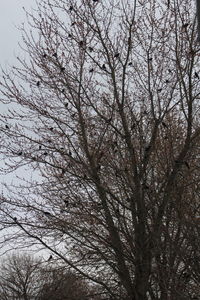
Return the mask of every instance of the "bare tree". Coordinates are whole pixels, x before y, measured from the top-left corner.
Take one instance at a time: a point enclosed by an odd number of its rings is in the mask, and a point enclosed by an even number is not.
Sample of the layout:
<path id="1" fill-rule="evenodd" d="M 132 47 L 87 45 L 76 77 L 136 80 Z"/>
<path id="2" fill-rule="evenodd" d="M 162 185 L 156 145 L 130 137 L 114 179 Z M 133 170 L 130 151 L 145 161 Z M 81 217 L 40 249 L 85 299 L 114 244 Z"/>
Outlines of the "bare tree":
<path id="1" fill-rule="evenodd" d="M 30 255 L 26 254 L 22 255 L 17 254 L 13 254 L 5 259 L 2 263 L 0 269 L 0 296 L 2 300 L 29 300 L 36 299 L 39 292 L 40 286 L 40 281 L 41 277 L 39 272 L 40 260 L 38 259 L 33 259 Z"/>
<path id="2" fill-rule="evenodd" d="M 193 262 L 199 261 L 199 246 L 197 240 L 199 232 L 199 133 L 199 50 L 196 41 L 195 4 L 188 1 L 160 1 L 150 0 L 132 1 L 86 0 L 78 1 L 56 0 L 42 0 L 35 14 L 27 13 L 29 24 L 33 31 L 28 32 L 23 29 L 24 42 L 23 50 L 29 58 L 18 57 L 19 65 L 12 68 L 12 73 L 4 71 L 1 83 L 2 99 L 8 107 L 8 113 L 2 116 L 2 152 L 8 172 L 28 166 L 39 178 L 25 181 L 24 187 L 7 187 L 10 194 L 1 198 L 2 231 L 14 226 L 19 231 L 17 235 L 19 245 L 23 246 L 25 235 L 28 242 L 47 248 L 70 268 L 99 287 L 99 291 L 108 299 L 145 300 L 150 299 L 175 300 L 198 296 L 199 266 Z"/>
<path id="3" fill-rule="evenodd" d="M 98 292 L 94 287 L 90 286 L 84 281 L 71 272 L 66 272 L 63 266 L 53 264 L 49 265 L 43 260 L 34 257 L 29 254 L 21 254 L 13 254 L 5 258 L 2 263 L 0 269 L 1 276 L 0 277 L 0 296 L 1 300 L 70 300 L 99 299 Z"/>

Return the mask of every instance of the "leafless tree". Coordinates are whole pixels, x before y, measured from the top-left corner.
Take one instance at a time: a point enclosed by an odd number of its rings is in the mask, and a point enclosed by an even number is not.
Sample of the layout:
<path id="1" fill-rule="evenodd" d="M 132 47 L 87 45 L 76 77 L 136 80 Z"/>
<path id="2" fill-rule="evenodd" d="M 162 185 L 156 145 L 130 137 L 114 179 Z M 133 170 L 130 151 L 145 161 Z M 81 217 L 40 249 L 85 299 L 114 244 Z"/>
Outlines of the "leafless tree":
<path id="1" fill-rule="evenodd" d="M 31 255 L 26 253 L 21 254 L 17 253 L 6 257 L 1 264 L 0 271 L 1 274 L 0 279 L 0 296 L 1 300 L 69 300 L 100 299 L 97 290 L 93 287 L 88 285 L 88 284 L 71 272 L 66 272 L 62 265 L 49 264 L 43 260 L 36 258 Z"/>
<path id="2" fill-rule="evenodd" d="M 26 13 L 31 31 L 23 30 L 24 44 L 22 49 L 26 55 L 18 57 L 19 65 L 12 68 L 12 72 L 4 70 L 1 84 L 2 100 L 8 108 L 1 118 L 1 150 L 7 172 L 20 170 L 27 166 L 33 175 L 32 181 L 26 178 L 24 186 L 7 186 L 9 192 L 1 198 L 2 231 L 14 226 L 19 247 L 24 245 L 24 235 L 29 243 L 37 244 L 51 251 L 52 255 L 63 262 L 77 273 L 98 286 L 99 290 L 107 299 L 146 300 L 168 300 L 187 299 L 198 295 L 199 269 L 198 261 L 199 253 L 198 237 L 199 233 L 199 133 L 199 53 L 195 16 L 195 3 L 184 0 L 171 1 L 139 0 L 110 1 L 96 0 L 69 1 L 65 0 L 41 0 L 35 13 Z M 7 235 L 6 240 L 13 239 Z"/>
<path id="3" fill-rule="evenodd" d="M 41 277 L 39 272 L 40 260 L 38 259 L 33 259 L 30 255 L 26 254 L 22 255 L 17 254 L 13 254 L 2 261 L 0 269 L 0 298 L 3 300 L 29 300 L 36 299 L 40 289 L 40 281 Z"/>

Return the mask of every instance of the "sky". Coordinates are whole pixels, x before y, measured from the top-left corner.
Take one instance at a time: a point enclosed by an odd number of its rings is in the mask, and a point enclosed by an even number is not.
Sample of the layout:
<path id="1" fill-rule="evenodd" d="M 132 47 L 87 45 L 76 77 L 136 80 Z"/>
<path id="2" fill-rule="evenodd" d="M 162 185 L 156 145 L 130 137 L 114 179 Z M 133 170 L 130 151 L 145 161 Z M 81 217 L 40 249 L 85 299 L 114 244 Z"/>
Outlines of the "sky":
<path id="1" fill-rule="evenodd" d="M 21 34 L 17 27 L 21 25 L 22 22 L 26 20 L 25 12 L 22 7 L 25 7 L 25 9 L 29 10 L 35 6 L 35 0 L 0 0 L 0 65 L 3 66 L 14 63 L 15 59 L 15 54 L 19 53 L 18 43 L 21 39 Z"/>

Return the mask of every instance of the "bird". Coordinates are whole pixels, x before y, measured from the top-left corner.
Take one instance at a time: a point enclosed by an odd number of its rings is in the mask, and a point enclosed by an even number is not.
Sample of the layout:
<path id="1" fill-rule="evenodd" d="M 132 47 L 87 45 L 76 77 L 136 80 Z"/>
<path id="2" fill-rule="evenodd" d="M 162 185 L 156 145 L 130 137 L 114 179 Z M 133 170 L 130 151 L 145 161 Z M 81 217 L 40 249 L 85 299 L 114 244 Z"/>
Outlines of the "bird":
<path id="1" fill-rule="evenodd" d="M 162 88 L 159 88 L 157 91 L 159 94 L 162 90 Z"/>
<path id="2" fill-rule="evenodd" d="M 186 23 L 182 25 L 183 30 L 184 29 L 188 27 L 189 25 L 189 23 Z"/>
<path id="3" fill-rule="evenodd" d="M 148 61 L 152 61 L 152 57 L 150 57 L 149 56 Z"/>
<path id="4" fill-rule="evenodd" d="M 163 127 L 168 128 L 168 125 L 163 121 L 162 123 Z"/>
<path id="5" fill-rule="evenodd" d="M 65 107 L 66 108 L 67 108 L 69 104 L 67 101 L 64 105 Z"/>
<path id="6" fill-rule="evenodd" d="M 50 127 L 49 130 L 52 131 L 53 131 L 53 127 Z"/>
<path id="7" fill-rule="evenodd" d="M 62 73 L 63 72 L 65 71 L 65 67 L 61 67 L 60 69 Z"/>
<path id="8" fill-rule="evenodd" d="M 72 34 L 69 33 L 68 36 L 70 38 L 72 38 Z"/>
<path id="9" fill-rule="evenodd" d="M 195 77 L 199 79 L 199 76 L 197 72 L 194 73 Z"/>
<path id="10" fill-rule="evenodd" d="M 72 11 L 73 10 L 73 6 L 71 5 L 70 4 L 69 11 Z"/>
<path id="11" fill-rule="evenodd" d="M 184 161 L 185 166 L 189 169 L 190 169 L 190 167 L 187 161 Z"/>
<path id="12" fill-rule="evenodd" d="M 48 261 L 52 260 L 53 256 L 51 254 L 48 259 Z"/>
<path id="13" fill-rule="evenodd" d="M 43 55 L 43 58 L 46 58 L 47 56 L 47 54 L 45 52 Z"/>
<path id="14" fill-rule="evenodd" d="M 24 153 L 21 151 L 20 151 L 16 154 L 19 156 L 20 156 Z"/>
<path id="15" fill-rule="evenodd" d="M 69 203 L 69 201 L 68 200 L 64 200 L 65 206 L 68 207 Z"/>
<path id="16" fill-rule="evenodd" d="M 5 128 L 8 129 L 9 129 L 9 127 L 6 123 Z"/>
<path id="17" fill-rule="evenodd" d="M 42 146 L 40 144 L 39 146 L 39 150 L 41 150 Z"/>
<path id="18" fill-rule="evenodd" d="M 106 67 L 104 63 L 102 66 L 103 71 L 104 70 L 106 70 Z"/>
<path id="19" fill-rule="evenodd" d="M 45 155 L 45 156 L 49 154 L 46 152 L 44 152 L 43 155 Z"/>
<path id="20" fill-rule="evenodd" d="M 118 58 L 120 55 L 120 53 L 116 53 L 114 56 L 114 58 Z"/>
<path id="21" fill-rule="evenodd" d="M 88 71 L 91 73 L 95 70 L 93 68 Z"/>
<path id="22" fill-rule="evenodd" d="M 145 147 L 145 151 L 149 151 L 151 149 L 151 145 L 149 145 Z"/>
<path id="23" fill-rule="evenodd" d="M 128 65 L 130 66 L 134 63 L 131 62 L 129 62 Z"/>
<path id="24" fill-rule="evenodd" d="M 51 213 L 47 212 L 48 211 L 43 211 L 44 215 L 48 216 L 52 216 Z"/>
<path id="25" fill-rule="evenodd" d="M 83 47 L 84 43 L 84 41 L 80 41 L 79 44 L 80 47 Z"/>
<path id="26" fill-rule="evenodd" d="M 94 49 L 91 47 L 88 48 L 91 53 Z"/>
<path id="27" fill-rule="evenodd" d="M 57 53 L 55 51 L 55 54 L 54 52 L 52 56 L 56 58 L 57 58 Z"/>
<path id="28" fill-rule="evenodd" d="M 61 92 L 64 93 L 65 91 L 65 89 L 62 89 Z"/>
<path id="29" fill-rule="evenodd" d="M 40 85 L 40 81 L 36 81 L 38 82 L 36 84 L 38 88 Z"/>
<path id="30" fill-rule="evenodd" d="M 17 217 L 14 217 L 13 219 L 16 223 L 17 221 Z"/>

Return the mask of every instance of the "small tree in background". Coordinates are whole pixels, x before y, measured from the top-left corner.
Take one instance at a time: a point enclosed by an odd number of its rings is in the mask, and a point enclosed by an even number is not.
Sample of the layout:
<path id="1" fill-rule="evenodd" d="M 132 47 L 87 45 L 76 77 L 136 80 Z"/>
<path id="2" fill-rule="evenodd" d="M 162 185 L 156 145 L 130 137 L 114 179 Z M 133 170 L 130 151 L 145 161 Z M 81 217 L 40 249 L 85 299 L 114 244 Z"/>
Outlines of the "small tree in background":
<path id="1" fill-rule="evenodd" d="M 0 296 L 1 300 L 70 300 L 99 299 L 98 291 L 76 276 L 75 274 L 65 271 L 62 266 L 56 266 L 53 264 L 49 265 L 49 263 L 36 258 L 28 254 L 12 254 L 4 259 L 0 268 Z"/>
<path id="2" fill-rule="evenodd" d="M 22 247 L 25 236 L 28 243 L 36 243 L 48 249 L 70 268 L 89 281 L 94 282 L 104 296 L 111 299 L 142 300 L 169 300 L 186 299 L 199 295 L 199 247 L 197 239 L 199 232 L 199 124 L 199 50 L 196 41 L 196 28 L 192 4 L 188 1 L 128 1 L 92 1 L 42 0 L 35 14 L 28 14 L 29 25 L 38 34 L 24 31 L 24 50 L 28 58 L 19 57 L 19 66 L 13 67 L 12 72 L 4 72 L 1 83 L 2 99 L 8 107 L 8 112 L 1 116 L 2 145 L 1 150 L 8 171 L 16 170 L 25 165 L 38 174 L 38 179 L 27 181 L 24 187 L 8 187 L 10 194 L 2 198 L 1 208 L 2 220 L 2 230 L 13 226 L 19 229 L 18 242 Z"/>

